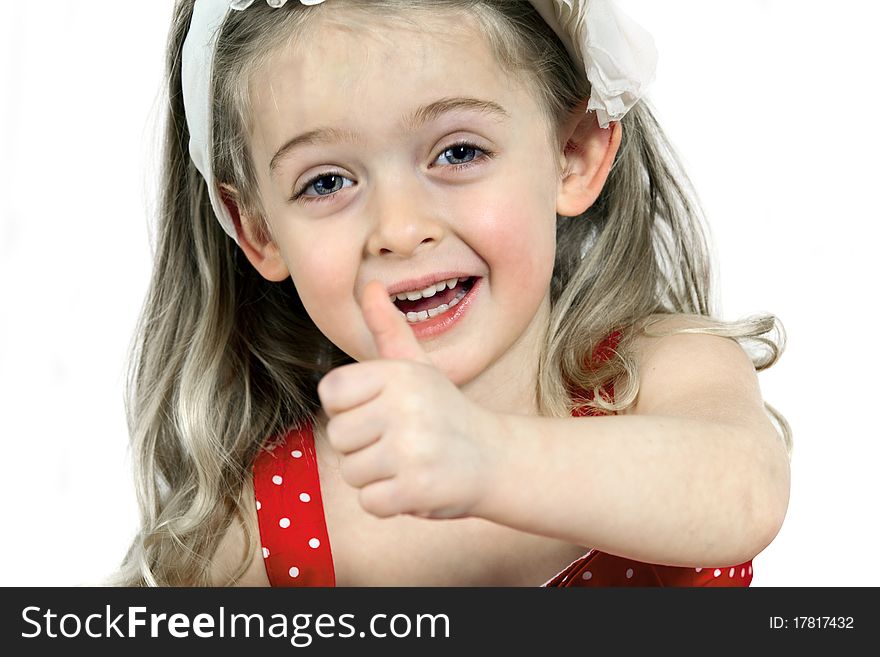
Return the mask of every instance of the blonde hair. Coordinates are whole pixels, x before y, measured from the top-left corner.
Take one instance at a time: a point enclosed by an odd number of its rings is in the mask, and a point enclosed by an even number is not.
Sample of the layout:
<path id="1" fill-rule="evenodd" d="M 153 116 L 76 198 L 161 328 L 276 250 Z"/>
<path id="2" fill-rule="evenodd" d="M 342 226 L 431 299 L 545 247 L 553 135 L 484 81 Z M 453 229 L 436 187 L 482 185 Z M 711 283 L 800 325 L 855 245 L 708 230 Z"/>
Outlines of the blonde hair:
<path id="1" fill-rule="evenodd" d="M 315 386 L 324 372 L 352 360 L 319 331 L 303 308 L 291 279 L 276 284 L 263 279 L 223 231 L 210 208 L 205 183 L 189 158 L 187 130 L 181 94 L 180 52 L 192 15 L 194 0 L 178 0 L 169 39 L 167 60 L 168 106 L 163 159 L 163 187 L 154 248 L 155 264 L 129 363 L 125 400 L 142 525 L 119 569 L 106 583 L 121 585 L 206 586 L 210 561 L 229 523 L 241 523 L 247 547 L 229 584 L 240 578 L 257 546 L 257 532 L 245 522 L 252 462 L 264 443 L 291 426 L 312 420 L 320 405 Z M 598 393 L 590 404 L 604 411 L 618 411 L 632 404 L 638 391 L 638 375 L 631 342 L 638 331 L 650 331 L 651 317 L 684 314 L 698 321 L 686 331 L 726 336 L 761 350 L 750 354 L 757 371 L 773 365 L 784 349 L 782 325 L 770 314 L 728 323 L 712 317 L 708 250 L 695 196 L 646 101 L 642 101 L 623 118 L 622 143 L 606 185 L 596 203 L 580 218 L 557 217 L 557 255 L 551 286 L 552 309 L 547 343 L 540 360 L 537 394 L 542 414 L 565 417 L 573 411 L 572 389 L 599 391 L 609 379 L 617 382 L 613 401 Z M 213 159 L 216 178 L 236 185 L 239 205 L 255 217 L 263 215 L 249 147 L 249 75 L 279 47 L 295 40 L 311 16 L 341 6 L 406 19 L 397 9 L 462 11 L 480 24 L 501 67 L 532 85 L 542 102 L 552 135 L 589 95 L 589 83 L 571 61 L 555 34 L 525 0 L 432 0 L 425 2 L 335 0 L 306 10 L 296 1 L 276 10 L 259 1 L 243 12 L 231 12 L 223 27 L 215 59 L 214 90 Z M 623 337 L 609 359 L 596 368 L 588 358 L 601 339 L 617 328 Z M 767 405 L 791 454 L 791 433 L 783 417 Z"/>

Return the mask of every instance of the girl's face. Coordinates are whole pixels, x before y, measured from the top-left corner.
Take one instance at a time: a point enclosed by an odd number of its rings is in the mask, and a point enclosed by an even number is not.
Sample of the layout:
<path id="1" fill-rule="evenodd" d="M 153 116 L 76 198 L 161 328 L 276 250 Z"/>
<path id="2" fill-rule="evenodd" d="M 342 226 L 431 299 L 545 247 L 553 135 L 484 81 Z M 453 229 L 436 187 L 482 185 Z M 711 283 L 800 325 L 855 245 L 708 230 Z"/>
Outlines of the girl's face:
<path id="1" fill-rule="evenodd" d="M 278 55 L 254 78 L 251 91 L 254 104 L 252 148 L 268 223 L 279 255 L 296 288 L 313 321 L 332 342 L 357 361 L 378 356 L 358 303 L 367 282 L 378 278 L 390 292 L 427 288 L 431 281 L 467 277 L 476 282 L 460 304 L 467 310 L 445 331 L 410 324 L 433 363 L 458 385 L 465 385 L 490 368 L 507 376 L 523 376 L 522 361 L 538 354 L 549 313 L 549 286 L 554 263 L 558 175 L 547 121 L 529 89 L 506 75 L 496 62 L 478 28 L 454 17 L 414 12 L 420 26 L 374 17 L 354 31 L 323 18 L 305 40 Z M 438 306 L 428 298 L 421 306 Z"/>

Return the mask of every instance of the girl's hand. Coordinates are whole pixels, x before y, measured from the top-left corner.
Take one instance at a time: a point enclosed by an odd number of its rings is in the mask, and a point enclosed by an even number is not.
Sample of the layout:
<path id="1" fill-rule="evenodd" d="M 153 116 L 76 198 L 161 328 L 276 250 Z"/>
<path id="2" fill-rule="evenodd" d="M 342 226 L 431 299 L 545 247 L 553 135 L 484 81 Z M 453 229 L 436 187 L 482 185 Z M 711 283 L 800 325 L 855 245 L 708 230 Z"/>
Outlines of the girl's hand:
<path id="1" fill-rule="evenodd" d="M 373 334 L 379 359 L 345 365 L 329 372 L 318 384 L 318 395 L 329 420 L 325 431 L 332 447 L 342 455 L 341 472 L 345 482 L 360 489 L 360 503 L 365 510 L 381 518 L 406 513 L 427 518 L 456 518 L 470 515 L 491 489 L 496 446 L 499 435 L 499 417 L 472 402 L 434 365 L 380 283 L 372 280 L 366 287 L 361 303 L 366 323 Z"/>

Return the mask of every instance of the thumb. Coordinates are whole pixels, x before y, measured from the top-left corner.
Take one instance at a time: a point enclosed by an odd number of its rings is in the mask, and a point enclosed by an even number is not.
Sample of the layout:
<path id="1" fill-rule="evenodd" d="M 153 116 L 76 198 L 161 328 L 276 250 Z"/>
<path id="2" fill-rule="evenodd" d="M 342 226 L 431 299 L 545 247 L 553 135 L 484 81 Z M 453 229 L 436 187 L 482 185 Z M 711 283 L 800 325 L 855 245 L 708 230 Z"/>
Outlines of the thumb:
<path id="1" fill-rule="evenodd" d="M 367 325 L 373 336 L 379 358 L 412 360 L 432 365 L 431 361 L 411 329 L 406 319 L 390 299 L 381 281 L 372 280 L 365 286 L 361 302 L 362 311 Z"/>

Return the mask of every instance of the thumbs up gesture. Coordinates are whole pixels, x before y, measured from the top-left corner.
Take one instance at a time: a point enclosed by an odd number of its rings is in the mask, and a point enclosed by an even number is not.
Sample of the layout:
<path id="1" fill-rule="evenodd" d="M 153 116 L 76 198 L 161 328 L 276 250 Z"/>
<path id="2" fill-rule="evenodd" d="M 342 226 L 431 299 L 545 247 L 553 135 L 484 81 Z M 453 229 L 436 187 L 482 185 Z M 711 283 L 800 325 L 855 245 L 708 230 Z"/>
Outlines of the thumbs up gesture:
<path id="1" fill-rule="evenodd" d="M 418 341 L 407 322 L 378 281 L 371 281 L 365 288 L 361 302 L 363 314 L 375 342 L 378 359 L 349 364 L 332 370 L 320 381 L 317 391 L 328 420 L 326 432 L 330 444 L 341 456 L 341 474 L 346 482 L 359 489 L 361 507 L 380 518 L 405 513 L 427 518 L 451 518 L 471 516 L 491 489 L 495 455 L 501 435 L 498 416 L 472 402 L 434 365 Z"/>

